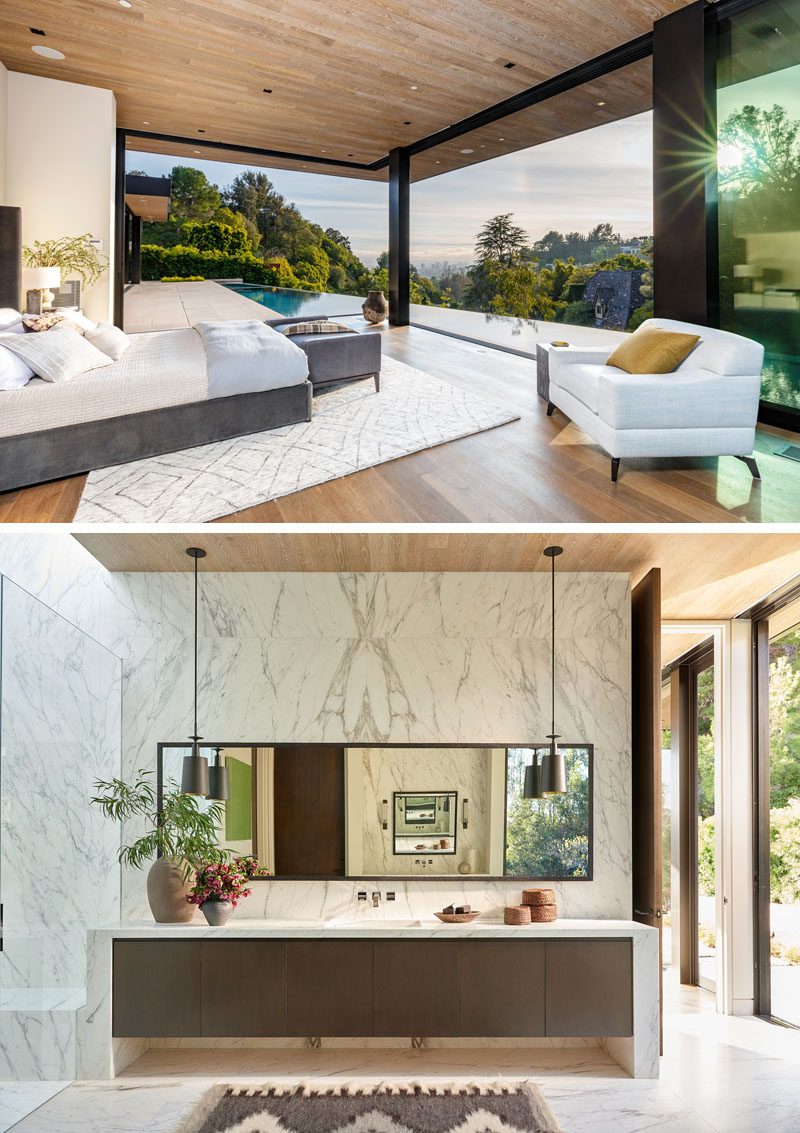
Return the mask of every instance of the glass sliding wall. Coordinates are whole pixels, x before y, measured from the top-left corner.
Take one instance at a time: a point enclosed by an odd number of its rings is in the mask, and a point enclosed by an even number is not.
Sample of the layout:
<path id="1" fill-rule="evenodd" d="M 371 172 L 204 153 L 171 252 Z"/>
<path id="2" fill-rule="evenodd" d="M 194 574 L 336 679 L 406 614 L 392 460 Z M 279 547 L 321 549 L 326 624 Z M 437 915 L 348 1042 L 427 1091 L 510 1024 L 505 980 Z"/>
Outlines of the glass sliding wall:
<path id="1" fill-rule="evenodd" d="M 762 909 L 762 931 L 767 939 L 769 959 L 769 1014 L 778 1019 L 800 1027 L 800 609 L 796 606 L 770 619 L 768 692 L 769 742 L 767 776 L 768 804 L 762 807 L 763 836 L 769 841 L 769 889 L 767 907 Z"/>
<path id="2" fill-rule="evenodd" d="M 720 22 L 717 78 L 720 293 L 720 326 L 760 341 L 767 348 L 761 397 L 775 419 L 795 428 L 800 424 L 800 0 L 772 0 Z"/>
<path id="3" fill-rule="evenodd" d="M 652 312 L 652 62 L 648 57 L 417 155 L 412 159 L 411 224 L 411 321 L 415 324 L 533 355 L 538 341 L 562 339 L 578 344 L 613 343 Z"/>

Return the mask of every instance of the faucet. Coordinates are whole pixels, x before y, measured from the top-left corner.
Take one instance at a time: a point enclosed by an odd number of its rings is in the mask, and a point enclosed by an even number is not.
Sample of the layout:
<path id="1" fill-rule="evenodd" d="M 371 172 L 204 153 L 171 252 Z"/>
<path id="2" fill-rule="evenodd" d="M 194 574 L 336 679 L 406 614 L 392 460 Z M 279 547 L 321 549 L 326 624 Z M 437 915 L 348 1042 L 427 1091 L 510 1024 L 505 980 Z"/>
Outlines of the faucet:
<path id="1" fill-rule="evenodd" d="M 373 891 L 371 897 L 372 895 L 372 904 L 373 908 L 378 908 L 381 898 L 381 893 L 378 891 Z"/>

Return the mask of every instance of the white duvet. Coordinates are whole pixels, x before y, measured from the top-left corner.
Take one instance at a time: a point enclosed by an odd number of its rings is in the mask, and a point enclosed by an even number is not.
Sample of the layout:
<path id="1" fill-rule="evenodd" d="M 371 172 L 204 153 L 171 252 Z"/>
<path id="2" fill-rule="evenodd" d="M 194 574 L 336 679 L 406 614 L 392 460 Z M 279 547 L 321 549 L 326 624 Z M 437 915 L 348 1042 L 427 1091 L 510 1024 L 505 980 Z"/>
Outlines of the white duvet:
<path id="1" fill-rule="evenodd" d="M 304 351 L 282 334 L 258 320 L 235 320 L 226 322 L 199 322 L 194 328 L 201 338 L 205 349 L 209 399 L 296 385 L 308 377 L 308 360 Z"/>

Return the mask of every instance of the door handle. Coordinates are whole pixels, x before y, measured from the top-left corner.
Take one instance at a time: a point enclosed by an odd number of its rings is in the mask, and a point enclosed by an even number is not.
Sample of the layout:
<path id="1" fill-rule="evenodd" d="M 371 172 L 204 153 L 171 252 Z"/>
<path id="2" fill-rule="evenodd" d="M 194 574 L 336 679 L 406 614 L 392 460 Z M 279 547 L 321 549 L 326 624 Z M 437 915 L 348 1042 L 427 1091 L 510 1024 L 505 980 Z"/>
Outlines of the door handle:
<path id="1" fill-rule="evenodd" d="M 655 910 L 651 909 L 647 910 L 633 909 L 634 915 L 646 917 L 654 917 L 659 920 L 663 914 L 660 908 Z"/>

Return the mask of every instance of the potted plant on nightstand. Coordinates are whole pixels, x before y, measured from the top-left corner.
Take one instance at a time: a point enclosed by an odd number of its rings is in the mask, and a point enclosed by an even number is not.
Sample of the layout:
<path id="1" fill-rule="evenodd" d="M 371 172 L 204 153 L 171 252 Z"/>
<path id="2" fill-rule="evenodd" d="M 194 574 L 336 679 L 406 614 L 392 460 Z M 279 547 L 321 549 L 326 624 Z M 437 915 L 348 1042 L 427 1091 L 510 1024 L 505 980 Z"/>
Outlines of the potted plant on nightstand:
<path id="1" fill-rule="evenodd" d="M 231 854 L 217 845 L 224 809 L 217 803 L 203 803 L 194 795 L 182 794 L 175 783 L 167 783 L 159 811 L 150 771 L 139 770 L 132 785 L 118 779 L 95 781 L 94 788 L 99 793 L 90 800 L 99 806 L 107 816 L 119 822 L 143 820 L 149 829 L 131 844 L 120 848 L 119 861 L 134 868 L 142 868 L 157 855 L 147 874 L 147 896 L 154 919 L 159 923 L 185 923 L 193 919 L 195 908 L 187 901 L 192 873 L 202 866 L 226 862 Z"/>
<path id="2" fill-rule="evenodd" d="M 220 926 L 226 923 L 232 911 L 243 897 L 249 896 L 251 892 L 246 883 L 254 876 L 258 864 L 253 857 L 241 857 L 229 862 L 212 862 L 204 865 L 197 869 L 194 883 L 187 898 L 189 903 L 200 907 L 209 925 Z"/>
<path id="3" fill-rule="evenodd" d="M 77 236 L 68 236 L 46 241 L 35 241 L 29 246 L 24 247 L 22 253 L 23 263 L 26 268 L 37 269 L 55 268 L 60 270 L 60 277 L 62 284 L 67 277 L 73 277 L 74 286 L 73 305 L 77 307 L 81 305 L 80 286 L 88 287 L 98 281 L 108 265 L 107 259 L 97 248 L 90 233 Z"/>

